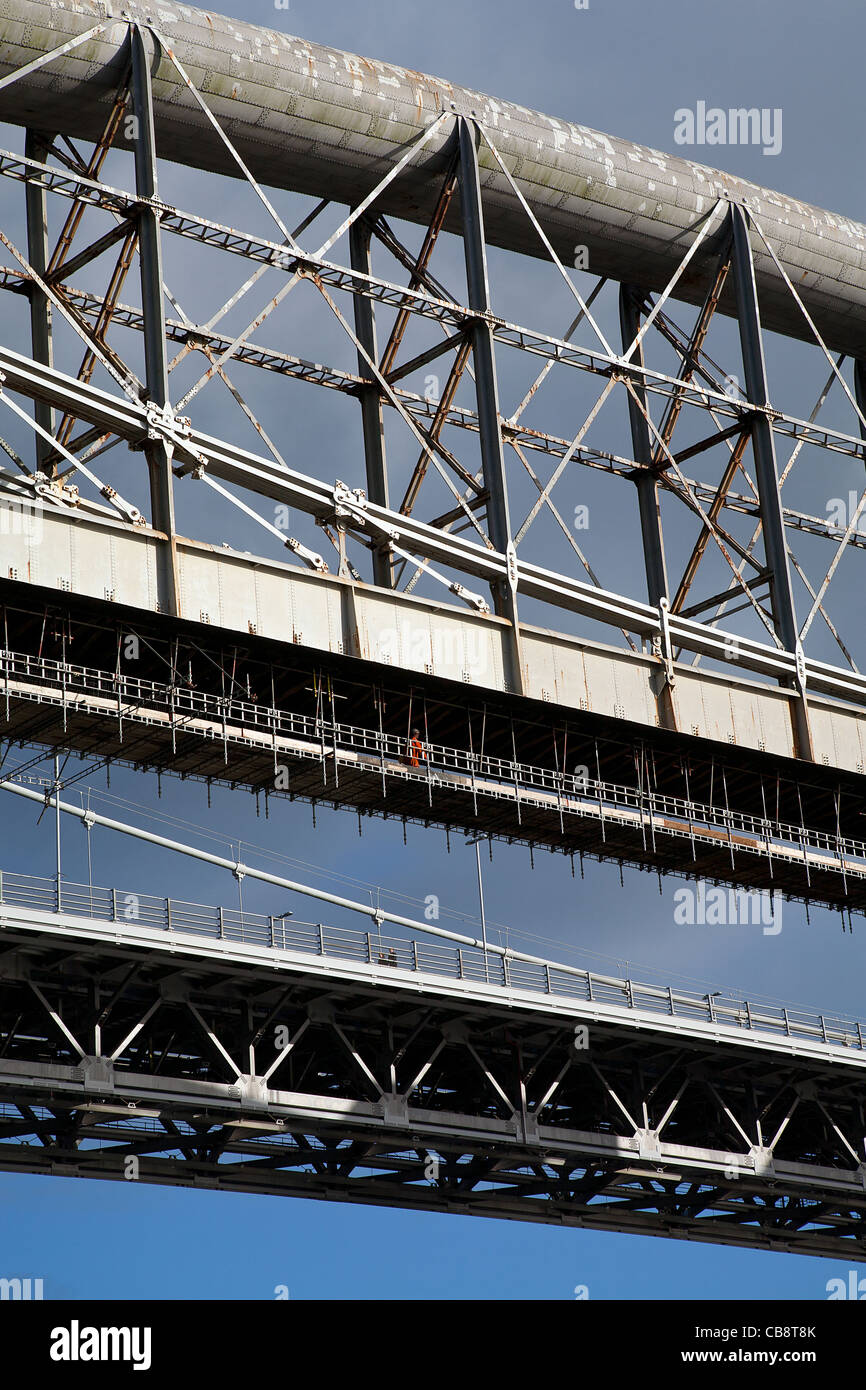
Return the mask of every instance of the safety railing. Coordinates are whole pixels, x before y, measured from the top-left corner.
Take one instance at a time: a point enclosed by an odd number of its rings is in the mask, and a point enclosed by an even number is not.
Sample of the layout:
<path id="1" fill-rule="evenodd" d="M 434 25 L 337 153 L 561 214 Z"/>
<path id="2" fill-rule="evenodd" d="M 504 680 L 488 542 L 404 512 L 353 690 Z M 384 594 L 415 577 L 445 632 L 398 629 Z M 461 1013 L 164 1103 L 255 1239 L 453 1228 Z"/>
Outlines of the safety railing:
<path id="1" fill-rule="evenodd" d="M 409 764 L 407 737 L 279 709 L 254 701 L 222 695 L 0 649 L 0 678 L 37 682 L 66 696 L 77 692 L 112 704 L 119 718 L 146 719 L 147 710 L 167 712 L 176 731 L 192 720 L 205 721 L 198 733 L 227 741 L 241 731 L 258 730 L 269 739 L 297 740 L 322 757 L 354 755 L 388 764 L 387 772 L 432 782 L 453 777 L 465 779 L 464 790 L 495 795 L 508 787 L 515 795 L 556 797 L 556 806 L 564 813 L 626 819 L 641 826 L 646 835 L 662 834 L 717 840 L 722 833 L 730 853 L 759 853 L 769 858 L 784 855 L 789 862 L 806 856 L 814 869 L 866 877 L 866 841 L 809 827 L 752 815 L 725 806 L 706 804 L 644 788 L 609 782 L 588 775 L 588 770 L 569 772 L 425 741 L 416 767 Z"/>
<path id="2" fill-rule="evenodd" d="M 60 913 L 119 924 L 133 924 L 163 931 L 314 955 L 379 967 L 490 985 L 498 989 L 518 990 L 738 1028 L 773 1035 L 828 1043 L 864 1051 L 864 1023 L 811 1012 L 741 1000 L 719 994 L 699 993 L 604 975 L 556 963 L 534 963 L 469 946 L 422 941 L 319 923 L 295 923 L 281 915 L 269 915 L 122 890 L 0 871 L 0 911 L 4 905 L 34 912 Z"/>

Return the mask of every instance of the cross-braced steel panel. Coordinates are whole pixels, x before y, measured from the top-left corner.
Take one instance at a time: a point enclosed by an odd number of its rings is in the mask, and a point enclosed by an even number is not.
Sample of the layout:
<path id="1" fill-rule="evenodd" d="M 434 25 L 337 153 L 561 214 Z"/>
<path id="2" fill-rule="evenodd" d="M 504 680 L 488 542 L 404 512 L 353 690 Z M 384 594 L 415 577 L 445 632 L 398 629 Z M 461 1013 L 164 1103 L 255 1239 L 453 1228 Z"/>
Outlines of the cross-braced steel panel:
<path id="1" fill-rule="evenodd" d="M 72 913 L 45 911 L 39 885 L 12 875 L 0 905 L 0 1165 L 3 1169 L 189 1185 L 484 1215 L 861 1259 L 864 1212 L 863 1038 L 856 1024 L 789 1014 L 554 967 L 529 969 L 505 958 L 486 984 L 478 953 L 282 921 L 91 889 L 89 919 L 86 887 L 66 890 Z"/>
<path id="2" fill-rule="evenodd" d="M 81 55 L 100 63 L 102 133 L 88 157 L 65 137 L 30 128 L 25 155 L 0 154 L 0 174 L 25 186 L 28 243 L 23 250 L 3 232 L 9 258 L 1 284 L 29 301 L 34 369 L 7 359 L 4 402 L 23 424 L 15 393 L 35 400 L 36 472 L 12 449 L 20 475 L 6 478 L 13 497 L 40 497 L 72 518 L 92 487 L 129 526 L 143 525 L 144 513 L 95 462 L 118 443 L 144 451 L 149 479 L 149 524 L 165 537 L 159 607 L 177 613 L 176 478 L 197 479 L 320 573 L 328 566 L 314 537 L 275 526 L 261 498 L 313 518 L 336 551 L 337 572 L 408 592 L 437 577 L 472 607 L 507 617 L 513 633 L 510 689 L 525 686 L 517 600 L 583 614 L 655 652 L 670 688 L 673 658 L 682 653 L 764 673 L 788 688 L 799 757 L 813 756 L 807 694 L 822 675 L 805 646 L 817 622 L 843 663 L 832 670 L 840 696 L 862 703 L 854 648 L 826 607 L 827 592 L 843 560 L 862 548 L 860 496 L 844 524 L 783 504 L 781 489 L 798 461 L 814 474 L 814 450 L 862 458 L 862 372 L 831 352 L 845 337 L 845 310 L 832 318 L 812 280 L 797 288 L 790 248 L 781 244 L 771 202 L 710 174 L 687 231 L 670 239 L 666 282 L 643 289 L 622 235 L 620 289 L 607 271 L 593 282 L 566 265 L 552 210 L 527 175 L 522 182 L 508 153 L 517 129 L 457 100 L 418 120 L 419 125 L 314 252 L 302 249 L 301 238 L 328 209 L 328 163 L 321 161 L 320 198 L 292 231 L 257 175 L 242 124 L 227 133 L 224 92 L 204 92 L 187 70 L 197 58 L 195 12 L 185 10 L 172 42 L 133 4 L 126 24 L 95 24 L 58 6 L 58 47 L 3 77 L 7 114 L 26 113 L 42 98 L 59 131 L 57 91 L 43 85 L 49 72 L 72 90 Z M 273 425 L 254 409 L 228 373 L 237 364 L 348 394 L 360 400 L 365 487 L 316 486 L 294 474 Z M 605 588 L 560 499 L 585 467 L 634 484 L 646 572 L 646 604 Z M 175 155 L 168 98 L 183 102 L 208 153 L 189 161 L 232 170 L 280 237 L 227 226 L 162 202 L 157 176 L 160 128 Z M 519 325 L 498 314 L 486 243 L 489 225 L 493 240 L 549 260 L 574 314 L 564 335 Z M 256 264 L 220 307 L 186 313 L 163 273 L 164 243 L 176 236 Z M 761 291 L 774 325 L 811 342 L 823 373 L 812 414 L 771 403 L 762 336 Z M 297 295 L 303 286 L 357 359 L 354 369 L 324 365 L 257 341 Z M 226 387 L 273 462 L 200 434 L 194 426 L 202 392 L 216 382 Z M 568 376 L 577 417 L 567 435 L 529 422 L 553 372 Z M 421 177 L 430 221 L 417 253 L 383 211 L 405 212 Z M 84 347 L 76 385 L 53 371 L 52 326 L 72 329 Z M 454 229 L 463 237 L 465 289 L 436 277 L 437 251 Z M 719 363 L 710 336 L 719 309 L 736 317 L 740 359 Z M 505 406 L 502 360 L 514 348 L 530 370 L 522 397 Z M 109 253 L 116 261 L 103 294 L 75 286 L 74 277 Z M 798 532 L 830 544 L 822 572 L 793 553 Z M 620 451 L 591 443 L 612 427 L 618 401 L 629 423 L 629 443 Z M 120 148 L 133 149 L 133 191 L 105 181 Z M 267 273 L 276 291 L 251 320 L 233 318 Z M 832 390 L 849 416 L 846 429 L 817 422 Z M 139 306 L 120 298 L 137 254 L 140 286 Z M 679 324 L 671 309 L 680 298 L 700 303 L 694 324 Z M 67 103 L 68 123 L 91 131 L 93 102 L 82 111 Z M 858 228 L 821 215 L 842 243 L 857 242 Z M 316 155 L 298 162 L 295 181 L 309 192 Z M 66 206 L 57 238 L 48 235 L 48 208 Z M 407 390 L 432 365 L 436 392 Z M 619 344 L 601 309 L 612 292 Z M 672 535 L 691 534 L 688 546 L 665 544 L 663 512 Z M 85 389 L 96 375 L 110 386 L 107 400 Z M 537 556 L 561 556 L 559 567 L 539 569 Z M 373 247 L 392 267 L 384 275 L 373 266 Z M 670 575 L 673 550 L 683 551 L 680 577 Z M 467 576 L 491 592 L 489 600 L 465 584 Z M 796 205 L 805 224 L 818 213 Z M 691 477 L 696 459 L 708 474 Z M 188 375 L 196 356 L 206 368 Z"/>
<path id="3" fill-rule="evenodd" d="M 0 218 L 9 331 L 0 347 L 1 712 L 5 738 L 286 795 L 774 890 L 849 910 L 862 907 L 866 860 L 860 814 L 866 723 L 858 593 L 866 491 L 826 481 L 863 462 L 866 436 L 863 227 L 737 180 L 468 92 L 214 17 L 167 3 L 156 12 L 132 0 L 119 20 L 92 4 L 8 2 L 0 26 L 0 117 L 25 127 L 23 150 L 0 149 L 0 186 L 23 197 Z M 577 997 L 534 996 L 503 957 L 501 978 L 441 980 L 401 943 L 353 959 L 301 958 L 274 937 L 201 943 L 105 925 L 61 911 L 0 905 L 0 1166 L 450 1210 L 859 1258 L 865 1193 L 862 1036 L 852 1024 L 761 1031 L 748 1009 L 669 998 L 669 1017 L 617 980 Z M 466 618 L 460 641 L 484 628 L 497 673 L 478 684 L 362 642 L 377 597 L 409 623 L 432 593 L 446 600 L 429 622 Z M 190 577 L 207 546 L 230 534 L 231 554 L 211 555 L 218 590 L 264 580 L 268 556 L 288 557 L 310 588 L 280 574 L 290 628 L 264 637 L 246 610 L 213 622 Z M 612 684 L 630 688 L 601 712 L 581 698 L 563 652 L 576 640 Z M 50 574 L 12 531 L 47 518 L 60 562 Z M 734 733 L 688 712 L 724 678 Z M 177 158 L 194 167 L 188 210 L 166 196 Z M 540 678 L 539 629 L 553 629 L 554 697 Z M 798 344 L 797 395 L 786 389 L 790 362 L 767 328 Z M 148 578 L 135 602 L 122 587 L 140 560 Z M 423 762 L 406 757 L 416 720 L 423 728 Z M 123 666 L 126 637 L 143 643 L 137 670 Z M 539 289 L 528 324 L 521 279 Z"/>

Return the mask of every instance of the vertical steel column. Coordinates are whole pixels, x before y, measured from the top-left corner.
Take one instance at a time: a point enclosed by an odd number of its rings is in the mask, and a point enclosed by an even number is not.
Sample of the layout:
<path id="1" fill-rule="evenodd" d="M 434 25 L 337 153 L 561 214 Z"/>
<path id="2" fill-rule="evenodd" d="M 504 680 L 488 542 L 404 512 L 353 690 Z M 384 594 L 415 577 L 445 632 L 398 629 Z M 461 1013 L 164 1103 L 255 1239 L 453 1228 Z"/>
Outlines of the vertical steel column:
<path id="1" fill-rule="evenodd" d="M 54 784 L 55 818 L 56 872 L 56 890 L 57 912 L 62 910 L 61 842 L 60 773 L 59 756 L 55 752 L 54 759 Z"/>
<path id="2" fill-rule="evenodd" d="M 866 363 L 855 359 L 854 366 L 854 389 L 855 399 L 861 412 L 866 416 Z M 861 435 L 866 443 L 866 427 L 861 422 L 860 427 Z M 866 460 L 866 449 L 864 449 L 864 460 Z"/>
<path id="3" fill-rule="evenodd" d="M 644 466 L 632 475 L 637 491 L 648 601 L 660 610 L 661 626 L 660 642 L 657 653 L 664 665 L 664 677 L 656 690 L 658 717 L 663 728 L 678 730 L 677 713 L 673 695 L 674 679 L 666 608 L 661 612 L 661 605 L 668 605 L 668 585 L 660 511 L 657 473 L 648 466 L 653 464 L 654 450 L 649 424 L 640 407 L 648 412 L 648 397 L 643 381 L 639 379 L 631 383 L 640 403 L 628 392 L 628 404 L 633 456 L 636 462 Z M 643 297 L 639 288 L 629 284 L 621 284 L 619 296 L 620 329 L 624 353 L 631 346 L 640 328 L 640 307 Z M 644 365 L 643 347 L 641 343 L 626 360 L 640 366 Z"/>
<path id="4" fill-rule="evenodd" d="M 495 367 L 492 330 L 483 321 L 475 320 L 472 329 L 481 453 L 485 485 L 489 494 L 487 509 L 490 537 L 497 551 L 505 553 L 511 540 L 511 536 Z M 458 124 L 460 160 L 459 175 L 469 307 L 483 314 L 490 313 L 490 299 L 479 172 L 474 128 L 466 118 L 460 116 Z"/>
<path id="5" fill-rule="evenodd" d="M 139 251 L 147 392 L 150 403 L 161 411 L 170 406 L 166 345 L 160 229 L 158 215 L 153 209 L 145 207 L 138 212 Z M 172 446 L 161 438 L 149 439 L 145 447 L 150 479 L 151 525 L 166 536 L 166 546 L 161 548 L 160 604 L 162 611 L 179 615 L 179 593 L 172 474 Z M 138 24 L 133 24 L 130 29 L 132 80 L 131 84 L 135 122 L 133 132 L 136 190 L 140 197 L 153 198 L 158 196 L 156 152 L 149 50 Z"/>
<path id="6" fill-rule="evenodd" d="M 358 373 L 372 384 L 358 391 L 361 405 L 366 468 L 367 494 L 371 501 L 386 508 L 390 507 L 384 437 L 384 423 L 380 390 L 363 354 L 358 352 Z M 365 351 L 373 361 L 379 363 L 373 301 L 364 295 L 356 294 L 354 298 L 354 318 L 356 334 Z M 350 226 L 350 262 L 353 270 L 367 275 L 371 275 L 371 228 L 363 217 Z M 373 550 L 373 575 L 375 583 L 384 587 L 394 588 L 393 564 L 386 550 Z"/>
<path id="7" fill-rule="evenodd" d="M 653 462 L 653 446 L 647 421 L 633 397 L 629 394 L 628 401 L 633 453 L 636 462 L 645 466 L 633 476 L 637 488 L 648 596 L 648 600 L 654 607 L 669 596 L 659 504 L 657 477 L 645 468 Z M 620 289 L 619 306 L 623 351 L 627 350 L 637 335 L 640 325 L 639 305 L 641 297 L 639 291 L 631 285 L 623 284 Z M 644 409 L 648 410 L 646 389 L 640 381 L 632 383 Z M 628 360 L 638 366 L 644 366 L 643 348 L 640 344 Z"/>
<path id="8" fill-rule="evenodd" d="M 25 189 L 27 247 L 28 260 L 37 274 L 44 280 L 48 261 L 48 236 L 46 190 L 33 182 L 26 182 Z M 48 367 L 53 366 L 52 309 L 50 300 L 35 283 L 30 283 L 29 290 L 32 353 L 35 360 Z M 51 139 L 46 135 L 27 128 L 25 139 L 25 156 L 45 163 Z M 42 472 L 56 473 L 58 464 L 48 464 L 52 446 L 37 433 L 35 437 L 36 460 L 37 468 Z M 55 426 L 53 407 L 37 400 L 34 404 L 34 417 L 38 425 L 53 435 Z"/>
<path id="9" fill-rule="evenodd" d="M 508 618 L 512 625 L 514 642 L 513 684 L 518 693 L 524 693 L 516 592 L 516 558 L 512 540 L 498 397 L 493 335 L 490 325 L 477 318 L 471 325 L 482 467 L 487 500 L 486 505 L 489 535 L 495 549 L 509 558 L 509 582 L 491 586 L 496 614 Z M 458 119 L 459 182 L 469 307 L 482 314 L 490 314 L 490 299 L 480 182 L 475 131 L 469 120 L 461 115 Z"/>
<path id="10" fill-rule="evenodd" d="M 752 441 L 767 566 L 771 573 L 771 589 L 774 624 L 784 648 L 795 656 L 797 663 L 796 687 L 800 697 L 792 706 L 799 757 L 811 759 L 813 755 L 805 690 L 805 669 L 794 600 L 779 487 L 774 435 L 769 416 L 756 412 L 752 422 Z M 769 402 L 760 315 L 747 216 L 741 207 L 732 204 L 733 256 L 738 322 L 745 377 L 746 397 L 756 407 L 769 407 Z"/>

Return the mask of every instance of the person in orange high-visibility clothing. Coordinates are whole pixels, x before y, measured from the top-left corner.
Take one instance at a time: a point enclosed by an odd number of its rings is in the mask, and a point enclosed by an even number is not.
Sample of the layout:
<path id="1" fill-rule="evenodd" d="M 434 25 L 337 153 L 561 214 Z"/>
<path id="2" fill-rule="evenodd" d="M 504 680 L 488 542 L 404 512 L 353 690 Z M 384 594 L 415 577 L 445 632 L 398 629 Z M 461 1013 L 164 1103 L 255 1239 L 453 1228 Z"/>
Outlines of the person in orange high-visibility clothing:
<path id="1" fill-rule="evenodd" d="M 427 754 L 420 739 L 419 730 L 412 727 L 408 744 L 408 761 L 410 766 L 415 767 L 420 766 L 420 762 L 427 759 Z"/>

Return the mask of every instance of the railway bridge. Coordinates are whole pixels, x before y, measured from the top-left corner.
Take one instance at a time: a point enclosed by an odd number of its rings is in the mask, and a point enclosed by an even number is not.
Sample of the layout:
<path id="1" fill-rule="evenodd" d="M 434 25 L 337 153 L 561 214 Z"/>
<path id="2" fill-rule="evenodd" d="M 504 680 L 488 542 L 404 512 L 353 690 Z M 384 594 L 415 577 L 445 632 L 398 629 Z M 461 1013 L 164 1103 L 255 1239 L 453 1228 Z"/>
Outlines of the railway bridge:
<path id="1" fill-rule="evenodd" d="M 848 923 L 866 907 L 866 679 L 861 671 L 866 432 L 866 228 L 849 218 L 700 165 L 424 75 L 164 0 L 5 0 L 0 25 L 0 120 L 24 132 L 18 148 L 0 148 L 0 287 L 7 307 L 0 349 L 0 740 L 23 754 L 3 786 L 60 807 L 67 755 L 230 787 L 275 805 L 298 799 L 570 855 L 606 860 L 831 907 Z M 412 936 L 338 930 L 71 884 L 3 872 L 0 910 L 0 1167 L 193 1184 L 505 1216 L 860 1258 L 866 1167 L 860 1024 L 610 978 L 464 940 L 432 946 Z M 177 164 L 194 168 L 198 212 L 165 197 Z M 584 485 L 610 498 L 584 535 Z M 526 323 L 519 289 L 536 285 L 539 323 Z M 33 792 L 34 768 L 54 754 L 55 782 Z"/>
<path id="2" fill-rule="evenodd" d="M 528 1220 L 862 1260 L 866 1199 L 863 1094 L 866 1043 L 860 1023 L 735 998 L 696 994 L 489 950 L 374 931 L 351 930 L 71 883 L 57 884 L 4 871 L 0 899 L 0 979 L 4 1006 L 0 1074 L 0 1165 L 4 1170 L 175 1184 Z"/>

